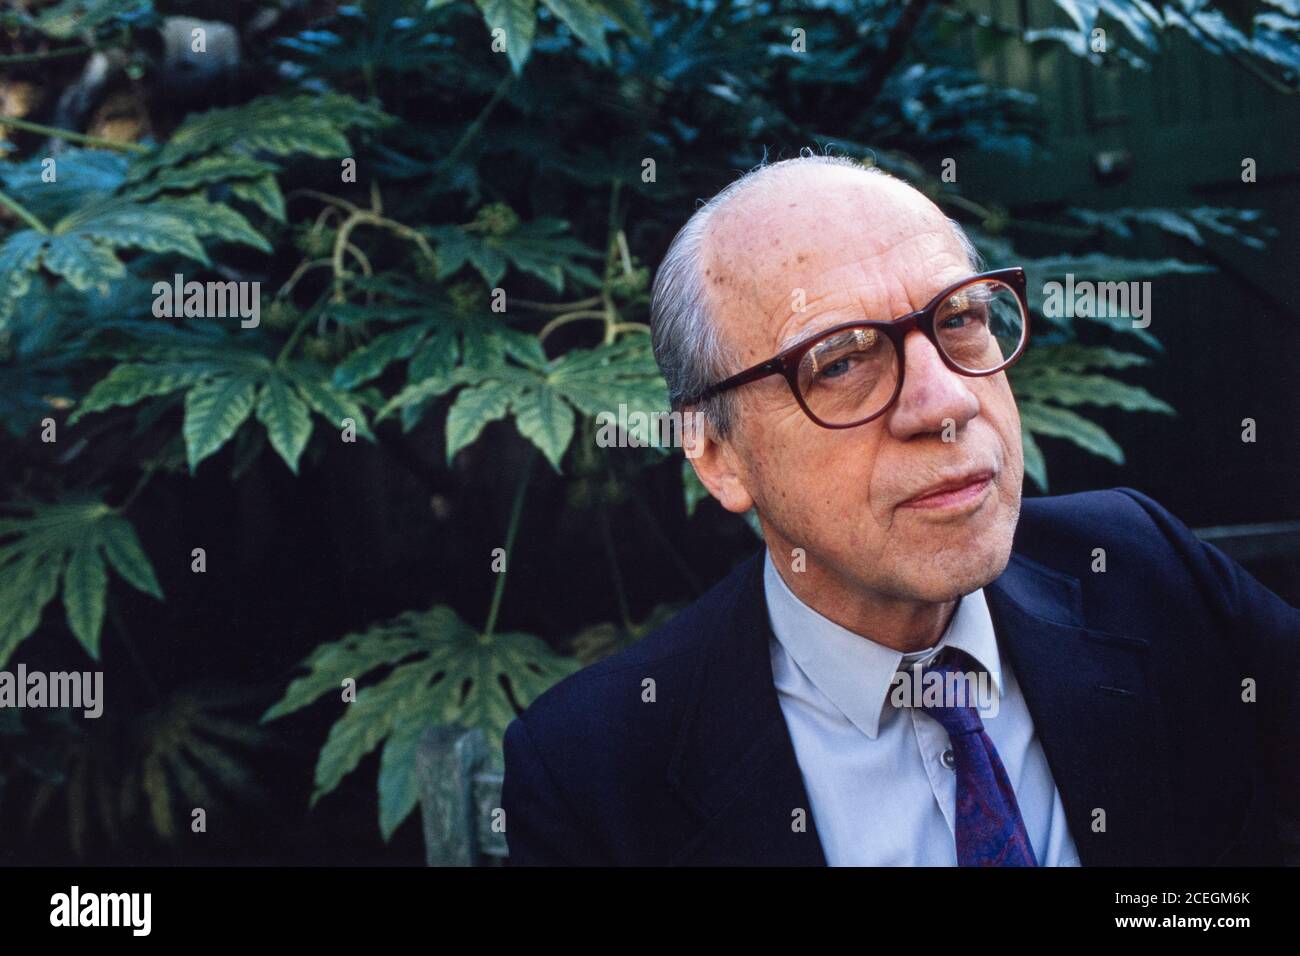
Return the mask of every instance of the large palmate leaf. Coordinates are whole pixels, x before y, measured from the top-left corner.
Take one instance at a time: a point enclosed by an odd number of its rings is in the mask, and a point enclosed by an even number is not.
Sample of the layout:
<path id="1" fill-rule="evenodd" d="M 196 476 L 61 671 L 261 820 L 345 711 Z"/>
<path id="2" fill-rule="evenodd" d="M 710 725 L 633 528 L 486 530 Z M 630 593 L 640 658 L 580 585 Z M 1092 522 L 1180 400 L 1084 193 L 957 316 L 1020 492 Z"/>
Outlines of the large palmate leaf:
<path id="1" fill-rule="evenodd" d="M 54 596 L 62 579 L 62 598 L 71 631 L 92 658 L 98 660 L 108 578 L 104 560 L 130 585 L 161 600 L 163 596 L 151 566 L 129 521 L 99 500 L 73 500 L 61 503 L 11 507 L 19 508 L 27 514 L 0 519 L 0 605 L 0 667 L 6 663 L 18 645 L 36 629 L 45 606 Z"/>
<path id="2" fill-rule="evenodd" d="M 333 790 L 364 756 L 383 743 L 379 784 L 380 826 L 386 840 L 415 807 L 417 796 L 413 750 L 421 732 L 431 724 L 456 724 L 483 729 L 499 755 L 504 730 L 519 709 L 578 666 L 575 660 L 556 655 L 538 638 L 522 633 L 499 633 L 487 637 L 460 619 L 450 608 L 439 605 L 423 612 L 407 612 L 359 633 L 319 647 L 302 663 L 309 673 L 292 681 L 281 701 L 265 712 L 264 723 L 293 712 L 328 694 L 342 694 L 345 681 L 361 682 L 368 674 L 384 668 L 384 677 L 360 688 L 330 732 L 317 762 L 312 804 Z"/>
<path id="3" fill-rule="evenodd" d="M 407 386 L 380 411 L 379 420 L 398 410 L 421 404 L 464 385 L 450 409 L 447 421 L 447 460 L 477 439 L 485 424 L 511 414 L 520 433 L 538 447 L 557 471 L 575 432 L 575 414 L 627 419 L 635 411 L 645 416 L 646 433 L 637 437 L 648 443 L 650 415 L 668 413 L 667 391 L 645 336 L 634 336 L 590 350 L 575 350 L 539 366 L 515 366 L 501 362 L 485 370 L 458 368 L 448 375 L 435 376 Z"/>
<path id="4" fill-rule="evenodd" d="M 68 420 L 75 425 L 83 416 L 185 389 L 183 435 L 191 474 L 202 461 L 226 445 L 253 414 L 265 428 L 272 447 L 294 474 L 312 432 L 311 410 L 317 412 L 336 430 L 351 422 L 360 436 L 374 442 L 365 410 L 354 397 L 331 383 L 328 368 L 308 359 L 276 364 L 261 355 L 221 341 L 205 343 L 193 337 L 171 346 L 139 351 L 133 360 L 120 363 L 94 385 Z"/>
<path id="5" fill-rule="evenodd" d="M 518 224 L 502 234 L 479 234 L 458 226 L 432 226 L 421 230 L 435 242 L 438 265 L 437 277 L 441 280 L 452 276 L 468 262 L 490 287 L 498 287 L 509 265 L 542 279 L 557 292 L 563 291 L 566 277 L 591 288 L 598 288 L 601 284 L 600 278 L 578 259 L 599 260 L 603 255 L 566 234 L 569 223 L 555 218 L 541 218 Z"/>
<path id="6" fill-rule="evenodd" d="M 147 834 L 167 844 L 189 835 L 195 810 L 225 817 L 235 812 L 235 799 L 266 809 L 269 792 L 246 762 L 247 755 L 277 743 L 273 735 L 250 719 L 250 710 L 265 701 L 261 692 L 215 685 L 199 685 L 172 690 L 150 710 L 110 707 L 96 720 L 70 720 L 47 714 L 34 718 L 30 735 L 9 744 L 23 766 L 39 767 L 31 797 L 24 808 L 28 827 L 41 820 L 61 794 L 66 810 L 68 844 L 75 854 L 82 855 L 94 824 L 110 846 L 132 845 L 138 849 Z"/>
<path id="7" fill-rule="evenodd" d="M 195 197 L 141 203 L 124 197 L 109 197 L 74 210 L 44 232 L 34 229 L 19 230 L 8 236 L 0 247 L 0 324 L 10 317 L 13 306 L 27 291 L 34 272 L 42 266 L 80 291 L 101 288 L 126 275 L 126 267 L 114 252 L 120 249 L 138 249 L 156 253 L 174 253 L 207 265 L 210 261 L 201 239 L 206 238 L 248 244 L 269 253 L 271 247 L 236 210 Z"/>
<path id="8" fill-rule="evenodd" d="M 321 158 L 335 158 L 354 155 L 344 132 L 353 127 L 376 128 L 391 124 L 392 119 L 375 107 L 341 94 L 265 96 L 239 106 L 215 109 L 190 116 L 161 148 L 135 161 L 127 172 L 132 184 L 150 178 L 163 168 L 176 166 L 215 151 L 246 157 L 258 153 L 276 157 L 304 154 Z"/>
<path id="9" fill-rule="evenodd" d="M 208 187 L 224 184 L 236 198 L 255 206 L 277 221 L 285 221 L 285 202 L 276 178 L 280 168 L 272 159 L 304 154 L 327 159 L 353 155 L 345 133 L 352 128 L 376 129 L 391 124 L 392 119 L 377 108 L 338 93 L 318 96 L 263 97 L 241 106 L 212 110 L 189 117 L 162 147 L 134 160 L 127 170 L 125 193 L 138 200 L 164 193 L 198 190 L 197 194 L 153 205 L 185 209 L 198 226 L 227 241 L 247 242 L 263 249 L 264 241 L 233 208 L 215 202 L 199 208 Z"/>
<path id="10" fill-rule="evenodd" d="M 1048 487 L 1046 462 L 1035 436 L 1065 439 L 1092 453 L 1122 464 L 1124 456 L 1118 445 L 1101 427 L 1069 409 L 1083 405 L 1110 406 L 1132 411 L 1176 414 L 1172 407 L 1143 388 L 1100 373 L 1148 364 L 1149 360 L 1143 355 L 1099 346 L 1087 346 L 1068 342 L 1060 344 L 1040 344 L 1027 351 L 1009 375 L 1020 408 L 1026 475 L 1045 492 Z"/>
<path id="11" fill-rule="evenodd" d="M 547 362 L 537 336 L 507 326 L 497 315 L 482 307 L 453 304 L 443 288 L 429 288 L 394 279 L 378 278 L 356 283 L 357 288 L 383 292 L 383 296 L 367 304 L 346 303 L 330 306 L 329 317 L 349 328 L 403 322 L 402 328 L 381 332 L 350 353 L 334 370 L 332 385 L 339 390 L 354 389 L 376 378 L 395 362 L 408 359 L 407 382 L 441 379 L 460 367 L 470 377 L 505 364 L 508 359 L 526 366 L 539 367 Z M 435 394 L 431 391 L 423 400 L 406 405 L 402 411 L 402 424 L 407 432 L 416 425 Z"/>

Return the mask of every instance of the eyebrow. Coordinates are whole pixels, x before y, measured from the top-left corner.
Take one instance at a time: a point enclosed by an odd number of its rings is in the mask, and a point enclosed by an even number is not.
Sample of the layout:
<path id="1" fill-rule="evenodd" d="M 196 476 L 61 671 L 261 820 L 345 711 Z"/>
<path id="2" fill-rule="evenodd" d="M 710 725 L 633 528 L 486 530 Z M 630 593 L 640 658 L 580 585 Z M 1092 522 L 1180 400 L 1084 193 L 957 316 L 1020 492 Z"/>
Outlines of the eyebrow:
<path id="1" fill-rule="evenodd" d="M 833 327 L 851 322 L 858 321 L 861 315 L 861 321 L 891 321 L 901 316 L 894 316 L 881 320 L 874 320 L 864 316 L 856 306 L 846 306 L 840 309 L 835 309 L 823 314 L 827 321 L 815 320 L 801 330 L 786 337 L 778 345 L 777 350 L 778 354 L 817 335 Z M 938 289 L 927 301 L 927 305 L 934 300 L 943 289 Z M 851 314 L 854 317 L 843 317 Z"/>
<path id="2" fill-rule="evenodd" d="M 777 352 L 781 353 L 794 346 L 810 339 L 821 333 L 837 326 L 856 321 L 873 321 L 862 316 L 861 309 L 847 308 L 836 310 L 823 314 L 798 331 L 785 337 L 777 346 Z"/>

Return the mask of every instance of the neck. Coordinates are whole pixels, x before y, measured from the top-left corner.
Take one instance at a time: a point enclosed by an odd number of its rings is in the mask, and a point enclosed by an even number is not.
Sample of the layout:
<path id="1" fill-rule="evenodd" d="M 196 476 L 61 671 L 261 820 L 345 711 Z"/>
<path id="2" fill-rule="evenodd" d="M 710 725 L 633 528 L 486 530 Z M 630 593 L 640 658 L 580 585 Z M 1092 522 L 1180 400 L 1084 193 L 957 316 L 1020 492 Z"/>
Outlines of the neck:
<path id="1" fill-rule="evenodd" d="M 904 653 L 927 649 L 937 644 L 946 629 L 957 606 L 957 600 L 930 602 L 900 598 L 864 589 L 859 582 L 847 580 L 824 569 L 814 569 L 811 562 L 805 571 L 796 574 L 776 560 L 773 565 L 790 590 L 805 604 L 836 624 L 871 641 Z M 763 559 L 772 561 L 770 554 Z"/>

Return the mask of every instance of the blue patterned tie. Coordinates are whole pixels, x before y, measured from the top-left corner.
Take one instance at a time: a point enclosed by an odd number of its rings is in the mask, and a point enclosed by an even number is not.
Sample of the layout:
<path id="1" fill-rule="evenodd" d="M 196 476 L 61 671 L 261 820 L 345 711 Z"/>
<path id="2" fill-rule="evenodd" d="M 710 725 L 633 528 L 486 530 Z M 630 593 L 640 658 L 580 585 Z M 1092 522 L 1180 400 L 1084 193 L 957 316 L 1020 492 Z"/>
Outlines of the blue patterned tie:
<path id="1" fill-rule="evenodd" d="M 959 866 L 1038 866 L 1006 771 L 975 707 L 965 706 L 920 706 L 922 710 L 940 723 L 950 736 L 955 758 L 956 784 L 956 847 Z M 948 647 L 923 669 L 923 675 L 933 672 L 943 674 L 946 688 L 948 673 L 978 673 L 978 664 L 958 648 Z"/>

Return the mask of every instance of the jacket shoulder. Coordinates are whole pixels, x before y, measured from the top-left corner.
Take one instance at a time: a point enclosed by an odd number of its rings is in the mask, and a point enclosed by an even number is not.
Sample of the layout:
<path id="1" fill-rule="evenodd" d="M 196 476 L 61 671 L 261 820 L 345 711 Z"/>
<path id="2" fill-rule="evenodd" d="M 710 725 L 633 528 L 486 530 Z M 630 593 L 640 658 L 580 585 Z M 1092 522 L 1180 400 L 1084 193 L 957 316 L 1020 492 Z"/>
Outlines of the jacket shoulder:
<path id="1" fill-rule="evenodd" d="M 656 702 L 663 702 L 663 691 L 675 697 L 705 650 L 711 637 L 719 631 L 719 623 L 728 617 L 759 554 L 744 561 L 708 591 L 638 642 L 567 676 L 538 696 L 522 713 L 534 738 L 544 740 L 549 732 L 572 734 L 577 723 L 606 724 L 630 706 L 640 712 L 645 679 L 653 680 Z M 611 728 L 605 725 L 601 733 L 608 733 Z"/>
<path id="2" fill-rule="evenodd" d="M 1120 487 L 1105 490 L 1024 499 L 1015 535 L 1014 551 L 1055 570 L 1079 578 L 1092 574 L 1100 556 L 1094 550 L 1102 548 L 1107 566 L 1113 556 L 1129 562 L 1143 562 L 1159 558 L 1168 559 L 1176 550 L 1180 539 L 1194 539 L 1193 533 L 1158 503 L 1134 488 Z"/>
<path id="3" fill-rule="evenodd" d="M 568 676 L 538 696 L 506 729 L 504 740 L 505 777 L 501 799 L 511 821 L 511 856 L 536 862 L 567 860 L 585 862 L 654 858 L 664 836 L 647 822 L 656 820 L 673 798 L 667 783 L 677 731 L 695 694 L 704 654 L 733 611 L 756 561 L 751 558 L 677 615 L 633 645 Z"/>

